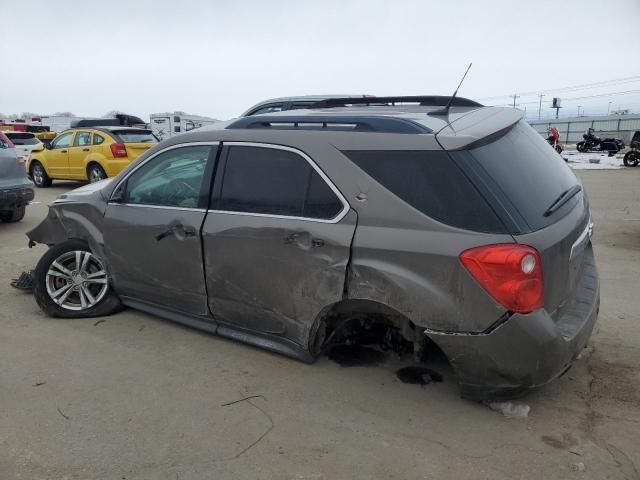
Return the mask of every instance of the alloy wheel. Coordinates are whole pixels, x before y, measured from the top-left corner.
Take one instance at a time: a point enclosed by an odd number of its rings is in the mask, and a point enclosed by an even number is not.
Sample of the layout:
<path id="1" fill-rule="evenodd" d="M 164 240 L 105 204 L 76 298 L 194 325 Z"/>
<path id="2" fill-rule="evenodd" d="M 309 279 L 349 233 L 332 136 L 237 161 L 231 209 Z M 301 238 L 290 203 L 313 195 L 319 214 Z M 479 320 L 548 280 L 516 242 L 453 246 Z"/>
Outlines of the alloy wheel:
<path id="1" fill-rule="evenodd" d="M 91 167 L 89 171 L 89 179 L 91 183 L 97 182 L 102 180 L 106 178 L 106 177 L 101 169 L 97 167 Z"/>
<path id="2" fill-rule="evenodd" d="M 45 281 L 46 289 L 49 296 L 54 302 L 64 309 L 77 311 L 92 308 L 102 300 L 108 289 L 107 273 L 101 261 L 89 251 L 77 250 L 64 253 L 52 262 L 46 274 Z"/>
<path id="3" fill-rule="evenodd" d="M 38 164 L 35 164 L 32 168 L 32 175 L 34 183 L 39 186 L 43 184 L 44 182 L 44 171 L 42 167 Z"/>

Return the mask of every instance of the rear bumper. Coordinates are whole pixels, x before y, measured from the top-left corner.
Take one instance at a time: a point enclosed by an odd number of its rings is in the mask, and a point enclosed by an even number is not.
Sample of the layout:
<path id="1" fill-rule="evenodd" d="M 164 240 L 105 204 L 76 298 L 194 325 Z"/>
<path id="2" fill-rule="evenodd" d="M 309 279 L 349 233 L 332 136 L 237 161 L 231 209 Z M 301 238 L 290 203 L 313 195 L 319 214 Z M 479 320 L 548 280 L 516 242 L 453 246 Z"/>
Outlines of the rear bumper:
<path id="1" fill-rule="evenodd" d="M 571 300 L 552 316 L 544 308 L 528 314 L 514 314 L 509 319 L 489 333 L 473 335 L 429 333 L 429 337 L 446 353 L 457 375 L 463 397 L 475 400 L 497 400 L 517 397 L 532 389 L 546 384 L 564 373 L 587 344 L 596 321 L 600 305 L 599 280 L 590 245 L 586 252 L 582 275 Z"/>
<path id="2" fill-rule="evenodd" d="M 29 181 L 23 184 L 13 185 L 4 187 L 0 187 L 0 210 L 13 210 L 27 204 L 34 199 L 34 190 L 32 185 Z"/>

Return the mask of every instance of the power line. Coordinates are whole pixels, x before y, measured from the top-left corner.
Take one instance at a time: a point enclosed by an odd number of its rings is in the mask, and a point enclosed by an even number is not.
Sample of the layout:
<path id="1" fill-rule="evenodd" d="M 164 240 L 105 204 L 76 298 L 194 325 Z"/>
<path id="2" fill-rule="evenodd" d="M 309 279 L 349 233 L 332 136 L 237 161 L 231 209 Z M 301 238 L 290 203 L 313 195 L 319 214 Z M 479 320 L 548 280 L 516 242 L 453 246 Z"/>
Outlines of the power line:
<path id="1" fill-rule="evenodd" d="M 562 102 L 577 100 L 582 100 L 586 99 L 608 97 L 615 96 L 636 94 L 640 94 L 640 89 L 621 92 L 615 92 L 599 94 L 592 95 L 586 96 L 572 97 L 562 98 Z M 538 104 L 538 101 L 532 101 L 528 102 L 520 102 L 519 105 L 525 105 Z M 512 106 L 512 103 L 504 103 L 499 106 Z M 546 100 L 545 104 L 551 104 L 552 102 Z M 511 94 L 510 98 L 514 98 Z"/>
<path id="2" fill-rule="evenodd" d="M 616 86 L 621 84 L 632 83 L 640 81 L 640 75 L 633 76 L 603 81 L 577 85 L 557 88 L 553 89 L 540 90 L 527 92 L 520 92 L 517 94 L 521 96 L 534 95 L 545 93 L 552 93 L 586 89 L 603 87 Z M 513 97 L 513 93 L 509 95 L 504 95 L 478 98 L 480 100 L 487 100 Z"/>

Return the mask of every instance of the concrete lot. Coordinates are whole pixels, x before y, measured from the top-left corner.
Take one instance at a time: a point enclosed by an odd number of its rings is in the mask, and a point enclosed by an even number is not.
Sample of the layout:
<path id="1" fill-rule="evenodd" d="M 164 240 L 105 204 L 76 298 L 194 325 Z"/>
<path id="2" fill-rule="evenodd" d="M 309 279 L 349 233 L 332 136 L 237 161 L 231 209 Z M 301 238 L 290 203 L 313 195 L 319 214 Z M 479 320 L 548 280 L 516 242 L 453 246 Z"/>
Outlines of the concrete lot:
<path id="1" fill-rule="evenodd" d="M 514 479 L 527 478 L 640 479 L 640 305 L 638 289 L 640 266 L 640 169 L 578 172 L 590 196 L 596 226 L 594 239 L 602 286 L 602 306 L 592 343 L 569 373 L 542 390 L 521 400 L 532 407 L 528 419 L 508 419 L 484 406 L 460 399 L 451 371 L 444 362 L 435 361 L 429 366 L 444 374 L 444 382 L 423 387 L 402 383 L 394 377 L 399 361 L 392 359 L 378 366 L 344 368 L 325 358 L 311 366 L 187 328 L 129 310 L 101 321 L 50 319 L 41 313 L 32 297 L 9 288 L 9 279 L 35 264 L 44 248 L 27 249 L 24 233 L 46 215 L 46 203 L 75 185 L 57 182 L 52 189 L 40 190 L 23 223 L 0 225 L 0 480 L 8 479 L 361 479 L 386 478 L 409 479 Z M 247 395 L 258 397 L 224 406 Z"/>

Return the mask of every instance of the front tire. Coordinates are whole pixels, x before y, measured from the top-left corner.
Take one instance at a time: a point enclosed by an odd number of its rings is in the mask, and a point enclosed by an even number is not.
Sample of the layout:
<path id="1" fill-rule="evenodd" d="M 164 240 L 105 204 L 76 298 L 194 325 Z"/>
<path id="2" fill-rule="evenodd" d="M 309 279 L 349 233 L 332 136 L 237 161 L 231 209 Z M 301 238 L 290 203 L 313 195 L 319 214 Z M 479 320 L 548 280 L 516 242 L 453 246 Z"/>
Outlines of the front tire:
<path id="1" fill-rule="evenodd" d="M 26 210 L 26 206 L 22 204 L 22 206 L 14 210 L 10 211 L 4 211 L 0 212 L 0 219 L 4 222 L 10 223 L 17 222 L 23 219 L 25 215 Z"/>
<path id="2" fill-rule="evenodd" d="M 48 316 L 67 318 L 76 318 L 105 316 L 118 312 L 122 307 L 119 299 L 110 286 L 108 276 L 102 259 L 92 253 L 86 242 L 74 239 L 65 241 L 50 248 L 42 257 L 36 267 L 34 277 L 34 295 L 39 306 Z"/>
<path id="3" fill-rule="evenodd" d="M 40 188 L 46 188 L 51 186 L 52 182 L 51 178 L 49 177 L 41 163 L 35 160 L 30 167 L 30 174 L 33 181 L 36 186 Z"/>
<path id="4" fill-rule="evenodd" d="M 578 142 L 576 145 L 576 149 L 579 150 L 577 151 L 582 153 L 586 152 L 586 149 L 585 142 Z"/>
<path id="5" fill-rule="evenodd" d="M 623 159 L 624 165 L 630 167 L 637 167 L 640 162 L 640 152 L 635 151 L 631 151 L 626 153 Z"/>
<path id="6" fill-rule="evenodd" d="M 100 165 L 96 164 L 91 164 L 87 170 L 87 176 L 90 183 L 94 183 L 103 180 L 107 178 L 106 172 L 104 170 Z"/>

